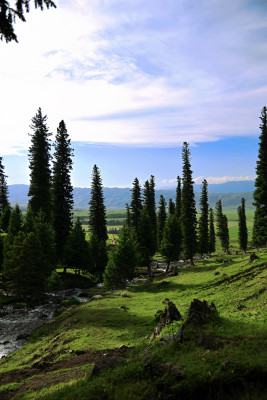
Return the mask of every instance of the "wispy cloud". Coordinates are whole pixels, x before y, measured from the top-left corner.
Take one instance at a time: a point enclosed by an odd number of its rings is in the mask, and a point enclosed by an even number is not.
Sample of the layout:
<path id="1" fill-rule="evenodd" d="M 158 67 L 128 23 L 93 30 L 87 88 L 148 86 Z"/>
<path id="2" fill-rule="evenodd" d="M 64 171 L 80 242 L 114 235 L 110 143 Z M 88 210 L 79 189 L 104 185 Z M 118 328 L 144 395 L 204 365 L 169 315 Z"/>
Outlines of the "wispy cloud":
<path id="1" fill-rule="evenodd" d="M 19 141 L 27 145 L 30 120 L 40 105 L 47 114 L 50 128 L 54 133 L 59 121 L 64 118 L 73 140 L 118 143 L 165 144 L 172 145 L 185 140 L 191 143 L 219 140 L 224 137 L 256 135 L 259 113 L 267 98 L 267 47 L 266 43 L 267 9 L 262 1 L 236 0 L 205 0 L 200 3 L 192 0 L 137 0 L 133 1 L 117 0 L 93 0 L 89 2 L 84 0 L 58 0 L 58 9 L 42 12 L 31 10 L 26 25 L 18 22 L 16 28 L 20 41 L 19 45 L 0 43 L 0 77 L 1 91 L 6 94 L 0 98 L 0 130 L 5 138 L 5 152 Z"/>

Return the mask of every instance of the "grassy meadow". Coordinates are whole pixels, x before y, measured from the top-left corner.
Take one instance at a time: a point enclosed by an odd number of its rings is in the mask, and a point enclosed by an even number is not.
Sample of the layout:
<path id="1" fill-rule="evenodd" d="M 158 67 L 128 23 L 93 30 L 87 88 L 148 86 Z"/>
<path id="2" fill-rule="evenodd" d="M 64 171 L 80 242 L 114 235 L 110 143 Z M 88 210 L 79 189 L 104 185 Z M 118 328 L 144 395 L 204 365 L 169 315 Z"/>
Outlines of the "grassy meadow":
<path id="1" fill-rule="evenodd" d="M 80 399 L 131 399 L 201 399 L 267 399 L 266 383 L 267 363 L 267 327 L 266 294 L 267 270 L 267 249 L 261 249 L 256 253 L 260 258 L 249 265 L 249 256 L 254 249 L 250 247 L 247 254 L 238 253 L 237 226 L 237 214 L 232 210 L 227 210 L 231 240 L 231 255 L 225 255 L 218 246 L 216 254 L 209 259 L 196 261 L 194 268 L 186 264 L 179 267 L 179 274 L 175 277 L 158 276 L 153 282 L 127 287 L 128 297 L 122 297 L 122 291 L 109 292 L 101 288 L 87 289 L 88 296 L 101 295 L 96 300 L 80 304 L 70 302 L 60 309 L 59 315 L 42 327 L 33 332 L 29 341 L 24 347 L 0 361 L 0 399 L 7 399 Z M 166 297 L 176 304 L 184 322 L 191 302 L 195 298 L 215 303 L 220 318 L 198 328 L 186 328 L 183 341 L 161 344 L 158 340 L 151 345 L 150 337 L 156 325 L 155 314 L 166 307 L 162 303 Z M 97 375 L 92 374 L 94 364 L 109 357 L 112 351 L 120 353 L 120 346 L 132 348 L 124 362 Z M 176 322 L 164 329 L 163 334 L 176 332 L 182 322 Z M 252 226 L 253 212 L 247 212 L 248 230 Z M 177 375 L 171 373 L 173 366 L 181 372 Z"/>

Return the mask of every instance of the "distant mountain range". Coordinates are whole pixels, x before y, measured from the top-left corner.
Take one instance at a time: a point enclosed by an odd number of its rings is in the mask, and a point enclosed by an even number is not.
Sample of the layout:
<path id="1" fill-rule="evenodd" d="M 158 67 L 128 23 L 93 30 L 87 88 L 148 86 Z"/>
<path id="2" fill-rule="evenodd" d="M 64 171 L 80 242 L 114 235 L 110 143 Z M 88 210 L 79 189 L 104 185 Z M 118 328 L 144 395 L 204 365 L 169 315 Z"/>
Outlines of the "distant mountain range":
<path id="1" fill-rule="evenodd" d="M 211 207 L 214 207 L 216 202 L 220 199 L 222 200 L 223 207 L 232 208 L 239 207 L 242 196 L 246 199 L 246 208 L 252 208 L 253 199 L 254 181 L 239 181 L 237 182 L 229 182 L 222 184 L 210 184 L 208 188 L 209 190 L 209 203 Z M 131 200 L 131 192 L 130 188 L 104 188 L 103 191 L 104 192 L 105 204 L 107 208 L 119 209 L 124 208 L 126 203 L 130 204 Z M 23 207 L 27 206 L 28 198 L 27 194 L 29 187 L 28 185 L 21 184 L 9 185 L 9 199 L 12 205 L 16 203 Z M 89 203 L 91 188 L 82 188 L 76 187 L 74 190 L 74 208 L 88 208 L 88 201 Z M 169 190 L 163 189 L 161 190 L 156 190 L 156 201 L 157 205 L 161 194 L 164 196 L 167 203 L 171 197 L 175 202 L 175 189 Z M 198 207 L 201 189 L 201 185 L 195 185 L 195 198 Z"/>

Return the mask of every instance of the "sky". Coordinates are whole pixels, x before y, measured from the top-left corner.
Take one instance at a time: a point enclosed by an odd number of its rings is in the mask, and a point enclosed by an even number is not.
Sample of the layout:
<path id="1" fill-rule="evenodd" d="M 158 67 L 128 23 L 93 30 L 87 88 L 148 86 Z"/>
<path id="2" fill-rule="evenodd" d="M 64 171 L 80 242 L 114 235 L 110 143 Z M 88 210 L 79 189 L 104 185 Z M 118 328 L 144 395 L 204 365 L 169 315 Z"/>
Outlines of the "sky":
<path id="1" fill-rule="evenodd" d="M 205 178 L 211 183 L 254 179 L 257 154 L 261 110 L 267 103 L 267 0 L 57 0 L 57 8 L 42 11 L 32 9 L 26 16 L 27 23 L 16 21 L 15 28 L 19 43 L 0 42 L 0 150 L 9 184 L 29 183 L 29 176 L 27 152 L 30 144 L 31 122 L 39 106 L 48 118 L 47 125 L 54 136 L 60 120 L 65 120 L 74 151 L 73 186 L 90 186 L 92 168 L 95 163 L 100 169 L 104 186 L 129 187 L 137 176 L 141 183 L 154 174 L 158 188 L 175 186 L 176 176 L 182 174 L 181 145 L 186 140 L 190 145 L 194 181 L 199 184 Z"/>

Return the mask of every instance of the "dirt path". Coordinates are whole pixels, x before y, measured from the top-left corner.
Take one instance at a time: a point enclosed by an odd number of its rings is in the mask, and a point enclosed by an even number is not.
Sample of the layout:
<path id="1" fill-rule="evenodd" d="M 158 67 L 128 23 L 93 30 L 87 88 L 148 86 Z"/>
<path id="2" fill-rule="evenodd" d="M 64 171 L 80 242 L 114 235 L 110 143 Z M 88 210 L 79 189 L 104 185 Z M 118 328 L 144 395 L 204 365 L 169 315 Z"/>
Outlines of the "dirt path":
<path id="1" fill-rule="evenodd" d="M 111 365 L 112 361 L 118 360 L 121 362 L 132 348 L 125 347 L 120 349 L 94 350 L 90 350 L 81 354 L 77 354 L 66 359 L 53 363 L 42 362 L 34 365 L 30 368 L 0 374 L 0 386 L 6 385 L 12 383 L 22 383 L 18 390 L 1 392 L 0 396 L 2 400 L 9 400 L 14 399 L 18 396 L 31 390 L 38 391 L 45 387 L 49 387 L 61 383 L 67 382 L 74 379 L 82 378 L 91 374 L 94 365 L 98 366 L 103 369 Z M 85 368 L 78 368 L 83 366 Z"/>

